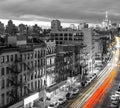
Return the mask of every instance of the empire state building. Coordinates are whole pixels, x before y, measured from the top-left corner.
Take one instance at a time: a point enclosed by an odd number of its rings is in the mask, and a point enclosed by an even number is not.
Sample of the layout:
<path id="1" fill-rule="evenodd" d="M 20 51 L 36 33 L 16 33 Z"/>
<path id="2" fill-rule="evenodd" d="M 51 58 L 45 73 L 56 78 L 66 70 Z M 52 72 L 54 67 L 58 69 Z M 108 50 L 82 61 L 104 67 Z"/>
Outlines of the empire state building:
<path id="1" fill-rule="evenodd" d="M 108 12 L 106 11 L 105 19 L 104 19 L 102 23 L 102 27 L 106 30 L 109 30 L 111 26 L 111 22 L 108 18 Z"/>

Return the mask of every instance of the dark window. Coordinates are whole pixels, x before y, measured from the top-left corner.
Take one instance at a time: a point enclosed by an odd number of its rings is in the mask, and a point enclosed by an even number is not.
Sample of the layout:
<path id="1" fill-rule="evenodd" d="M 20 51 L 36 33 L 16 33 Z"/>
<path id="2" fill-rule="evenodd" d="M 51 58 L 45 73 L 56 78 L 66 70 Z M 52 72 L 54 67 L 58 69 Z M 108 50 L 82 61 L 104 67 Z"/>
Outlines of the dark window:
<path id="1" fill-rule="evenodd" d="M 17 54 L 15 54 L 15 60 L 17 60 Z"/>
<path id="2" fill-rule="evenodd" d="M 9 74 L 10 71 L 8 67 L 6 67 L 6 74 Z"/>
<path id="3" fill-rule="evenodd" d="M 5 103 L 5 95 L 3 93 L 1 96 L 1 102 L 3 106 Z"/>
<path id="4" fill-rule="evenodd" d="M 13 55 L 11 55 L 11 61 L 13 61 Z"/>
<path id="5" fill-rule="evenodd" d="M 30 59 L 30 54 L 28 52 L 28 57 L 26 58 Z"/>
<path id="6" fill-rule="evenodd" d="M 9 79 L 7 79 L 6 86 L 7 87 L 9 87 Z"/>
<path id="7" fill-rule="evenodd" d="M 1 83 L 1 88 L 4 89 L 5 87 L 5 80 L 3 79 Z"/>
<path id="8" fill-rule="evenodd" d="M 3 68 L 1 68 L 1 76 L 5 75 L 5 69 Z"/>
<path id="9" fill-rule="evenodd" d="M 31 82 L 31 88 L 33 91 L 33 82 Z"/>

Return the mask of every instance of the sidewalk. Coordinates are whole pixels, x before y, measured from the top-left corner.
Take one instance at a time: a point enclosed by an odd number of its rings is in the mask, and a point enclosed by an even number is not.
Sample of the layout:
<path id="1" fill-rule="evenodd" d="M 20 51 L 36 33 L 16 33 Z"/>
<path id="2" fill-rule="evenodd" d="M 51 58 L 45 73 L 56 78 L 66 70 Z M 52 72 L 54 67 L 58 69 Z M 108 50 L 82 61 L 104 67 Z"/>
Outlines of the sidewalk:
<path id="1" fill-rule="evenodd" d="M 72 88 L 68 88 L 70 89 L 68 90 L 62 90 L 57 94 L 50 99 L 51 100 L 46 100 L 45 104 L 43 103 L 45 102 L 39 101 L 38 101 L 36 106 L 38 106 L 35 108 L 44 108 L 45 105 L 45 107 L 46 108 L 51 104 L 49 103 L 52 103 L 58 101 L 58 99 L 59 99 L 66 96 L 66 95 L 70 90 Z M 81 87 L 80 80 L 76 80 L 76 82 L 72 83 L 71 87 L 74 88 L 80 88 Z M 70 87 L 70 84 L 68 82 L 65 84 L 69 86 L 67 87 Z"/>
<path id="2" fill-rule="evenodd" d="M 66 96 L 67 92 L 65 91 L 60 91 L 60 92 L 49 100 L 48 101 L 47 99 L 45 103 L 41 101 L 38 101 L 36 107 L 34 108 L 44 108 L 45 105 L 45 108 L 47 108 L 50 104 L 51 103 L 58 101 L 58 99 Z"/>

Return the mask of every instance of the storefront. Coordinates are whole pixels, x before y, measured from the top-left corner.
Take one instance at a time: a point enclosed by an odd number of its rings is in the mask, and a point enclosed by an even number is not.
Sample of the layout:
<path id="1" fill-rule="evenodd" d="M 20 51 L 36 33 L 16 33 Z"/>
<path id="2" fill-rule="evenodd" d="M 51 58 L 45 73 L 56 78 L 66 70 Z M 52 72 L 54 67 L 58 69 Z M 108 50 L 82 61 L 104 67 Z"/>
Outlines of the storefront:
<path id="1" fill-rule="evenodd" d="M 38 100 L 39 98 L 39 92 L 36 93 L 24 99 L 24 108 L 29 108 L 33 107 L 34 102 Z"/>
<path id="2" fill-rule="evenodd" d="M 57 84 L 50 86 L 46 91 L 46 95 L 49 99 L 50 98 L 56 95 L 61 91 L 62 91 L 66 88 L 67 84 L 67 83 L 66 79 L 65 81 L 63 81 Z"/>
<path id="3" fill-rule="evenodd" d="M 20 101 L 15 104 L 7 108 L 24 108 L 24 102 L 22 101 Z"/>

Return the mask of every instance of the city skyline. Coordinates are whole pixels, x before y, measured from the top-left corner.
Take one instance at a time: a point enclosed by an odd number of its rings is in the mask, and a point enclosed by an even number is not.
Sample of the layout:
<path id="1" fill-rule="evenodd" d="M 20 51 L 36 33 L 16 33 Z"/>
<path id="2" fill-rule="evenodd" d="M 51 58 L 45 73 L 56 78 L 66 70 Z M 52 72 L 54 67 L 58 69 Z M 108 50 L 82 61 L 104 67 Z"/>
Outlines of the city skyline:
<path id="1" fill-rule="evenodd" d="M 6 20 L 11 19 L 16 21 L 17 22 L 24 22 L 31 25 L 33 23 L 38 23 L 41 25 L 50 25 L 50 21 L 53 19 L 57 19 L 61 20 L 64 24 L 75 23 L 87 22 L 88 23 L 101 23 L 104 18 L 105 14 L 106 9 L 107 10 L 111 20 L 119 23 L 119 15 L 120 17 L 119 10 L 119 4 L 118 0 L 113 1 L 111 0 L 105 0 L 107 1 L 99 0 L 90 0 L 90 2 L 89 2 L 86 0 L 75 0 L 77 1 L 69 0 L 64 1 L 62 0 L 37 0 L 33 2 L 34 1 L 28 0 L 5 0 L 4 1 L 0 1 L 0 19 L 6 23 Z"/>

